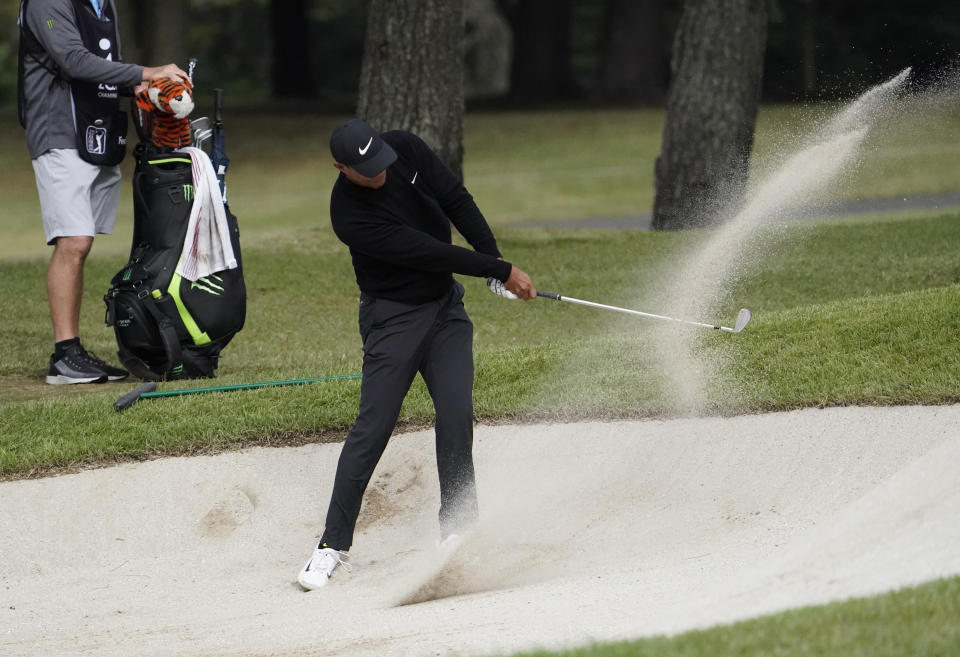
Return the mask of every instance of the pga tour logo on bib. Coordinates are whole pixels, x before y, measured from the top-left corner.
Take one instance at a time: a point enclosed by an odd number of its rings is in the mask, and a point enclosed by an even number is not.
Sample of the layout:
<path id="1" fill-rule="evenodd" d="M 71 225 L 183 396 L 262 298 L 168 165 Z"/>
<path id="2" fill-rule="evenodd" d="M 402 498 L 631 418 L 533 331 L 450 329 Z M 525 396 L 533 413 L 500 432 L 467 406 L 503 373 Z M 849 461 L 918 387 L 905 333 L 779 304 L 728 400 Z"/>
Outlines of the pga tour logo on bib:
<path id="1" fill-rule="evenodd" d="M 103 126 L 103 119 L 97 119 L 94 124 L 88 126 L 85 135 L 85 143 L 87 152 L 93 155 L 102 155 L 106 153 L 107 137 L 107 131 Z M 118 135 L 117 140 L 118 145 L 126 145 L 126 137 L 122 135 Z"/>
<path id="2" fill-rule="evenodd" d="M 88 126 L 85 134 L 86 149 L 88 153 L 96 155 L 103 155 L 106 151 L 106 145 L 107 133 L 106 129 L 97 124 L 102 124 L 102 120 L 98 119 L 95 125 Z"/>

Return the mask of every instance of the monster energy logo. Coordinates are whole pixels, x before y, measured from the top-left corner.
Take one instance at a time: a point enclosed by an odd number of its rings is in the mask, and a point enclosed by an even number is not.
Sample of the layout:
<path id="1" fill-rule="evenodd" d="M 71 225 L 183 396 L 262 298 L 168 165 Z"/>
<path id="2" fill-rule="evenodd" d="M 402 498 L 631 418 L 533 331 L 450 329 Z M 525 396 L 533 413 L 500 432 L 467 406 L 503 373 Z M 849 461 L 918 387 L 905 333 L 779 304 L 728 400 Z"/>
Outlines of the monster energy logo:
<path id="1" fill-rule="evenodd" d="M 55 24 L 54 19 L 48 19 L 46 22 L 48 29 L 53 30 Z"/>
<path id="2" fill-rule="evenodd" d="M 225 291 L 225 287 L 222 286 L 223 279 L 214 273 L 213 275 L 201 278 L 191 283 L 191 289 L 198 289 L 213 295 L 218 296 Z"/>
<path id="3" fill-rule="evenodd" d="M 121 280 L 126 281 L 130 280 L 132 273 L 132 268 L 127 268 L 124 272 L 124 273 Z"/>
<path id="4" fill-rule="evenodd" d="M 194 189 L 193 185 L 189 184 L 183 184 L 183 196 L 186 201 L 192 201 L 194 196 Z"/>
<path id="5" fill-rule="evenodd" d="M 182 374 L 183 370 L 183 364 L 179 363 L 171 369 L 171 374 L 175 375 L 173 376 L 178 376 Z"/>

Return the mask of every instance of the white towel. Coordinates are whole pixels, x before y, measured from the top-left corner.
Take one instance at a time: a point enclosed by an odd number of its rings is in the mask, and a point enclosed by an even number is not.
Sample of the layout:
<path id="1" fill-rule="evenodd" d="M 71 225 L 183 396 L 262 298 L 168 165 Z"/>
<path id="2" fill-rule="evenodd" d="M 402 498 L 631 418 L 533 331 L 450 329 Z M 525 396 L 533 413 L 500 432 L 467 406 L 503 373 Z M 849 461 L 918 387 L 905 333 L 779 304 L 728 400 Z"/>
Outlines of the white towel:
<path id="1" fill-rule="evenodd" d="M 176 272 L 185 279 L 194 281 L 216 272 L 238 267 L 230 238 L 229 228 L 217 178 L 210 160 L 204 151 L 195 147 L 186 147 L 176 151 L 190 156 L 192 163 L 194 194 L 193 204 L 181 256 Z"/>

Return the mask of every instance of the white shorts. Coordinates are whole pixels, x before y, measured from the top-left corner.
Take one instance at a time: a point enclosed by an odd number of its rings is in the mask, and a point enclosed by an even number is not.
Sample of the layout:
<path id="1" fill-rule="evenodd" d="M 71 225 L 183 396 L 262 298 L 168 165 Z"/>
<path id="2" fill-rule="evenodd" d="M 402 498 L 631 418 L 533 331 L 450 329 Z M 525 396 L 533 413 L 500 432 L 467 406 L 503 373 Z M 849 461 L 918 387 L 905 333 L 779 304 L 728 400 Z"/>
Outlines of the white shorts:
<path id="1" fill-rule="evenodd" d="M 53 244 L 58 237 L 85 236 L 92 237 L 97 234 L 111 234 L 115 224 L 121 188 L 121 172 L 119 166 L 97 166 L 81 160 L 76 149 L 52 149 L 32 161 L 38 190 L 42 217 L 47 244 Z"/>

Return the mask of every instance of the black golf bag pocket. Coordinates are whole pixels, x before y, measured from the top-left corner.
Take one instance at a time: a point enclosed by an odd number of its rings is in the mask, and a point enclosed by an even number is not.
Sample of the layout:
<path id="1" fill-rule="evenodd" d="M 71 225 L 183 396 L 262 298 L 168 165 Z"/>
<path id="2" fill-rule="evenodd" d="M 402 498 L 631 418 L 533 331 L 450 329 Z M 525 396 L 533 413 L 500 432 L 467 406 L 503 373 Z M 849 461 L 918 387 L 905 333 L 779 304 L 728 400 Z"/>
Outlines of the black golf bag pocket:
<path id="1" fill-rule="evenodd" d="M 149 362 L 163 356 L 163 346 L 158 323 L 148 312 L 143 298 L 134 289 L 119 289 L 108 305 L 113 315 L 112 320 L 118 344 L 132 353 L 139 354 L 141 358 Z"/>
<path id="2" fill-rule="evenodd" d="M 129 263 L 111 280 L 111 287 L 105 296 L 107 325 L 113 326 L 118 345 L 118 356 L 130 373 L 147 380 L 179 379 L 215 376 L 221 351 L 245 323 L 246 293 L 241 261 L 237 219 L 225 205 L 231 243 L 238 266 L 190 281 L 176 273 L 188 227 L 194 195 L 192 168 L 189 156 L 175 152 L 161 151 L 141 144 L 136 148 L 137 168 L 134 177 L 134 238 Z"/>

